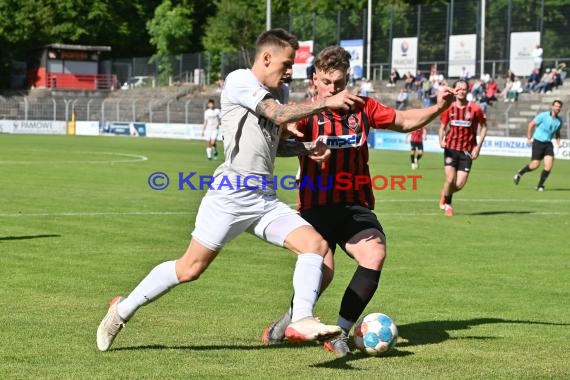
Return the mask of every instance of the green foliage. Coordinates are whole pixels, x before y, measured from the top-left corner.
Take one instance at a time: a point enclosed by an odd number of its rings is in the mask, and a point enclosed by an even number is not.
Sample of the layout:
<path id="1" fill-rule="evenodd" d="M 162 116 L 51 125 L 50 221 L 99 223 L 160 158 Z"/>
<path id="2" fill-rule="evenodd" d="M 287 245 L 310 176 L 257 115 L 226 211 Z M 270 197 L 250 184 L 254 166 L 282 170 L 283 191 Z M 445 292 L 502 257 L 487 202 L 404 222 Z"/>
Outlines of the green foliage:
<path id="1" fill-rule="evenodd" d="M 27 61 L 29 51 L 54 42 L 111 46 L 110 58 L 144 57 L 152 55 L 164 72 L 172 63 L 169 58 L 181 53 L 208 51 L 212 57 L 212 75 L 216 76 L 219 71 L 222 52 L 239 52 L 239 65 L 248 66 L 252 60 L 251 52 L 258 34 L 266 28 L 266 1 L 229 0 L 15 0 L 0 0 L 0 87 L 9 79 L 8 69 L 14 60 Z M 419 9 L 422 17 L 420 29 L 420 61 L 445 60 L 448 0 L 373 0 L 372 63 L 388 62 L 390 54 L 390 37 L 417 36 L 417 15 Z M 272 25 L 290 30 L 302 40 L 314 39 L 316 51 L 341 39 L 365 38 L 365 31 L 367 0 L 340 0 L 332 2 L 327 0 L 272 0 Z M 570 10 L 568 0 L 544 0 L 544 16 L 541 20 L 541 0 L 510 0 L 512 5 L 511 32 L 544 29 L 543 44 L 545 57 L 570 57 Z M 508 60 L 507 11 L 509 0 L 487 1 L 485 56 L 488 60 Z M 457 34 L 476 33 L 480 0 L 468 1 L 456 1 L 452 30 Z"/>
<path id="2" fill-rule="evenodd" d="M 156 51 L 151 58 L 149 62 L 158 64 L 159 72 L 159 81 L 164 84 L 172 74 L 173 70 L 171 60 L 173 55 L 182 53 L 188 51 L 188 41 L 192 31 L 192 26 L 191 17 L 193 12 L 192 8 L 181 5 L 174 6 L 170 0 L 164 0 L 162 4 L 157 7 L 155 11 L 154 16 L 147 24 L 147 28 L 150 36 L 150 43 L 155 47 Z"/>

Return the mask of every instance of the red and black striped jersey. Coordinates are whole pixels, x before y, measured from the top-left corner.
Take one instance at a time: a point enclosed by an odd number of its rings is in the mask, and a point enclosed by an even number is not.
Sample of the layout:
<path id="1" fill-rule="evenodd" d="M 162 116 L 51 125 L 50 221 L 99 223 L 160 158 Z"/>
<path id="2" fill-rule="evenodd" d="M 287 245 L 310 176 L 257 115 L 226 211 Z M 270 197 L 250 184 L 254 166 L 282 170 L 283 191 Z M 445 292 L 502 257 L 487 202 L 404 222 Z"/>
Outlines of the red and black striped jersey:
<path id="1" fill-rule="evenodd" d="M 312 207 L 337 204 L 358 204 L 374 209 L 374 198 L 371 183 L 354 186 L 356 176 L 370 176 L 368 163 L 369 155 L 367 142 L 370 128 L 384 129 L 392 125 L 395 119 L 395 110 L 373 99 L 363 96 L 365 103 L 352 111 L 325 111 L 321 113 L 297 122 L 297 127 L 305 135 L 298 141 L 314 141 L 320 136 L 327 136 L 323 139 L 331 150 L 331 157 L 325 164 L 318 163 L 306 156 L 299 157 L 300 165 L 300 171 L 298 209 L 305 210 Z"/>
<path id="2" fill-rule="evenodd" d="M 440 117 L 442 124 L 449 125 L 449 130 L 445 136 L 446 148 L 461 151 L 472 151 L 477 144 L 477 133 L 479 125 L 486 125 L 486 117 L 480 106 L 470 101 L 466 106 L 459 107 L 455 101 L 449 108 L 442 113 Z"/>
<path id="3" fill-rule="evenodd" d="M 411 132 L 410 141 L 416 143 L 423 142 L 423 136 L 424 130 L 425 129 L 421 128 Z"/>

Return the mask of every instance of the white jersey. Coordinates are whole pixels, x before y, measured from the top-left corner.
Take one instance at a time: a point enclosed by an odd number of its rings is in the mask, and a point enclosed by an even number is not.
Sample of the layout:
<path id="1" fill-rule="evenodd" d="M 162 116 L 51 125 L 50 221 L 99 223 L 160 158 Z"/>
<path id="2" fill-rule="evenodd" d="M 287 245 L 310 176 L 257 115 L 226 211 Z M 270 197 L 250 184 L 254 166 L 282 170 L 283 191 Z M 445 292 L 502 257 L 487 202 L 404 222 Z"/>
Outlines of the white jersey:
<path id="1" fill-rule="evenodd" d="M 207 130 L 209 131 L 214 130 L 218 128 L 220 124 L 220 110 L 218 109 L 206 109 L 204 113 L 204 118 L 206 129 Z"/>
<path id="2" fill-rule="evenodd" d="M 221 131 L 224 138 L 224 144 L 225 162 L 217 168 L 214 174 L 216 178 L 214 183 L 223 180 L 236 184 L 246 176 L 273 178 L 274 162 L 281 131 L 281 127 L 270 120 L 260 116 L 255 111 L 260 101 L 269 97 L 281 101 L 280 96 L 273 93 L 261 83 L 257 79 L 249 69 L 239 69 L 229 74 L 225 81 L 225 85 L 221 95 Z M 271 184 L 265 187 L 272 188 Z M 248 182 L 253 185 L 255 181 Z"/>

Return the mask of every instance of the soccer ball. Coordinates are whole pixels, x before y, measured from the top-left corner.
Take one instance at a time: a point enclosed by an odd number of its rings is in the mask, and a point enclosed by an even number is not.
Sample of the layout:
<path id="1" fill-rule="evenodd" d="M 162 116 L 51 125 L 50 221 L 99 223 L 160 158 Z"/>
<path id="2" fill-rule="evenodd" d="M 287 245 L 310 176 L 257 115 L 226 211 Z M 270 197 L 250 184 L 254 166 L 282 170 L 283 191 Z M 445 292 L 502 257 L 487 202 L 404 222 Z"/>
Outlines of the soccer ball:
<path id="1" fill-rule="evenodd" d="M 398 332 L 397 327 L 390 317 L 381 313 L 371 313 L 360 319 L 357 323 L 354 332 L 354 341 L 356 346 L 362 351 L 372 356 L 381 355 L 391 350 L 397 342 Z"/>

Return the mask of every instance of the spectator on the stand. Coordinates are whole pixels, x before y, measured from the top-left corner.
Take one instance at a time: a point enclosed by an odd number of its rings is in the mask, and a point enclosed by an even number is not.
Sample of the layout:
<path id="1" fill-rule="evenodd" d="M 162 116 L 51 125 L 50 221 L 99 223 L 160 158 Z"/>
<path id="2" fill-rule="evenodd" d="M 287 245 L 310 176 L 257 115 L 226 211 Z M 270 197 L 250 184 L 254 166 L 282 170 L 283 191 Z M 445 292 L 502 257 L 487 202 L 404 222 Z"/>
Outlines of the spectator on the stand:
<path id="1" fill-rule="evenodd" d="M 538 69 L 540 74 L 542 69 L 543 55 L 543 50 L 540 46 L 540 44 L 536 44 L 536 45 L 531 54 L 533 61 L 534 68 Z"/>
<path id="2" fill-rule="evenodd" d="M 515 79 L 509 91 L 508 90 L 507 99 L 508 101 L 513 102 L 517 101 L 518 99 L 519 94 L 523 91 L 522 84 L 522 83 L 518 77 L 515 77 Z"/>
<path id="3" fill-rule="evenodd" d="M 416 91 L 418 91 L 422 89 L 422 87 L 423 83 L 426 79 L 421 70 L 417 68 L 417 72 L 414 78 L 414 86 Z"/>
<path id="4" fill-rule="evenodd" d="M 431 66 L 430 70 L 430 74 L 428 78 L 428 80 L 432 83 L 437 80 L 438 80 L 438 76 L 437 67 L 435 64 Z"/>
<path id="5" fill-rule="evenodd" d="M 402 110 L 408 107 L 409 94 L 408 91 L 404 88 L 402 88 L 399 93 L 395 104 L 396 106 L 395 108 L 398 110 Z"/>
<path id="6" fill-rule="evenodd" d="M 541 71 L 537 68 L 533 68 L 532 72 L 531 73 L 528 78 L 527 82 L 523 88 L 523 92 L 527 93 L 534 92 L 536 87 L 540 82 L 541 78 L 540 77 L 539 71 Z"/>
<path id="7" fill-rule="evenodd" d="M 508 93 L 510 90 L 515 79 L 515 76 L 511 69 L 509 69 L 506 77 L 506 81 L 505 86 L 501 92 L 499 96 L 506 102 L 508 101 Z"/>
<path id="8" fill-rule="evenodd" d="M 415 78 L 412 72 L 411 71 L 407 71 L 409 72 L 405 75 L 405 84 L 404 86 L 406 90 L 412 91 L 414 90 L 414 86 Z"/>
<path id="9" fill-rule="evenodd" d="M 553 88 L 557 88 L 563 84 L 561 76 L 561 72 L 558 69 L 554 68 L 552 69 L 553 75 Z"/>
<path id="10" fill-rule="evenodd" d="M 479 100 L 484 94 L 485 90 L 485 88 L 482 81 L 478 79 L 476 79 L 473 84 L 471 88 L 471 93 L 473 96 L 475 100 Z"/>
<path id="11" fill-rule="evenodd" d="M 550 70 L 552 69 L 546 69 L 546 70 L 541 79 L 540 83 L 538 83 L 535 87 L 535 92 L 540 93 L 542 92 L 545 93 L 551 92 L 554 86 L 555 82 L 555 77 L 553 71 Z"/>
<path id="12" fill-rule="evenodd" d="M 567 75 L 566 68 L 567 64 L 563 62 L 558 65 L 557 69 L 560 75 L 560 79 L 561 83 L 562 84 Z"/>
<path id="13" fill-rule="evenodd" d="M 497 99 L 496 94 L 497 96 L 498 89 L 497 84 L 494 78 L 492 77 L 491 76 L 485 87 L 485 94 L 486 102 L 490 105 L 492 101 L 496 101 Z"/>
<path id="14" fill-rule="evenodd" d="M 515 75 L 513 71 L 511 70 L 513 69 L 509 69 L 507 75 L 507 81 L 514 82 L 515 78 Z"/>
<path id="15" fill-rule="evenodd" d="M 397 81 L 401 79 L 401 77 L 399 73 L 396 68 L 392 68 L 389 80 L 389 82 L 387 85 L 388 87 L 392 87 L 396 86 Z"/>
<path id="16" fill-rule="evenodd" d="M 466 68 L 467 67 L 462 67 L 462 69 L 459 75 L 459 78 L 460 80 L 469 81 L 471 77 L 471 75 L 469 72 Z"/>
<path id="17" fill-rule="evenodd" d="M 369 93 L 374 91 L 372 87 L 372 83 L 366 78 L 364 76 L 361 80 L 359 94 L 361 96 L 369 96 Z"/>

